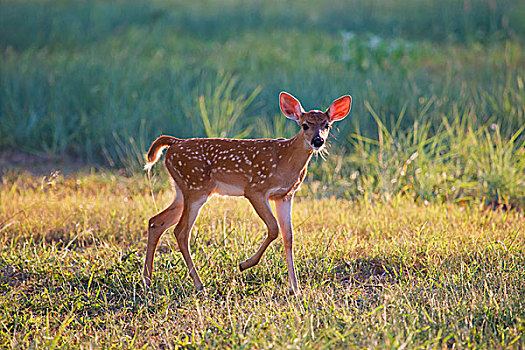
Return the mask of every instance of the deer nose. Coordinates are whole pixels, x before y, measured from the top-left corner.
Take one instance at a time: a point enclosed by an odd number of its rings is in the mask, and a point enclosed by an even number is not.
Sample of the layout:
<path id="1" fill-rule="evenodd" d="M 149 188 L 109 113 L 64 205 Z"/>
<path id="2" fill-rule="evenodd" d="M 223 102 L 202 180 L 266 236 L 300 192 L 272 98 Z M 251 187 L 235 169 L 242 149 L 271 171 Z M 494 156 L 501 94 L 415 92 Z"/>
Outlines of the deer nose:
<path id="1" fill-rule="evenodd" d="M 317 147 L 321 147 L 324 143 L 324 140 L 319 136 L 317 136 L 312 139 L 312 144 L 313 146 L 319 148 Z"/>

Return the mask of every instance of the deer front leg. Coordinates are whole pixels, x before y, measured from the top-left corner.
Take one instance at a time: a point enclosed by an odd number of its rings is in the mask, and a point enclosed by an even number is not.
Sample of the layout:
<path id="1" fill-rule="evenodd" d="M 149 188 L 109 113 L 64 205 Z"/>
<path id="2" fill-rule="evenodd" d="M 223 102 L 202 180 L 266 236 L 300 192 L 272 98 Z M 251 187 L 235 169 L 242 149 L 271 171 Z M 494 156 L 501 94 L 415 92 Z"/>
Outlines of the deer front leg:
<path id="1" fill-rule="evenodd" d="M 275 201 L 276 209 L 276 213 L 281 231 L 284 244 L 288 273 L 289 285 L 291 294 L 295 294 L 299 292 L 299 286 L 296 275 L 294 263 L 293 244 L 293 235 L 291 219 L 291 213 L 293 200 L 293 196 L 291 196 Z"/>
<path id="2" fill-rule="evenodd" d="M 154 254 L 159 240 L 162 234 L 169 228 L 177 223 L 181 216 L 183 209 L 183 199 L 181 194 L 177 193 L 174 202 L 167 208 L 160 213 L 151 218 L 148 223 L 148 237 L 146 255 L 143 272 L 143 278 L 145 285 L 149 287 L 151 285 Z"/>
<path id="3" fill-rule="evenodd" d="M 240 263 L 239 267 L 241 271 L 245 270 L 258 264 L 262 256 L 267 248 L 271 242 L 277 238 L 279 232 L 279 228 L 276 220 L 272 213 L 271 208 L 268 201 L 265 197 L 261 195 L 256 194 L 254 195 L 248 195 L 246 196 L 254 208 L 257 213 L 261 218 L 267 226 L 268 230 L 267 236 L 255 254 L 246 260 Z"/>

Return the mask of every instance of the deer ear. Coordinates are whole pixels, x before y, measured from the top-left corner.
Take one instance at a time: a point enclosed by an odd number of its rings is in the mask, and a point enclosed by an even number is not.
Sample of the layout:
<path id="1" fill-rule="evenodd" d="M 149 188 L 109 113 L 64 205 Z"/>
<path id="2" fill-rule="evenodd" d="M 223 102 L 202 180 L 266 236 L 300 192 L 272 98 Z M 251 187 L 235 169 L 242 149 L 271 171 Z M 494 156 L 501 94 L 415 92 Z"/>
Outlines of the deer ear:
<path id="1" fill-rule="evenodd" d="M 350 95 L 345 95 L 332 102 L 332 103 L 329 107 L 326 112 L 331 121 L 338 121 L 344 119 L 349 113 L 351 109 L 352 99 Z"/>
<path id="2" fill-rule="evenodd" d="M 298 122 L 304 112 L 304 111 L 299 101 L 295 97 L 288 93 L 283 91 L 279 96 L 280 108 L 284 115 L 288 118 Z"/>

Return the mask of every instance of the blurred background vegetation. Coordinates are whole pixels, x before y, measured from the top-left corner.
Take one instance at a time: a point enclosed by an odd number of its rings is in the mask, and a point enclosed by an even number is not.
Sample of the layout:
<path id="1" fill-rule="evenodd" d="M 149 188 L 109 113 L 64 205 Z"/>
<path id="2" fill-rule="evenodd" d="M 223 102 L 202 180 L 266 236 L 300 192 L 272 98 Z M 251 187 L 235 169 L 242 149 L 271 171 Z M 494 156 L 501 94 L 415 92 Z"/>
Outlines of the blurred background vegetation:
<path id="1" fill-rule="evenodd" d="M 520 0 L 452 0 L 434 1 L 406 0 L 250 1 L 234 0 L 212 1 L 0 1 L 0 151 L 13 150 L 49 157 L 66 157 L 88 164 L 125 168 L 130 173 L 138 172 L 149 143 L 161 133 L 183 137 L 291 137 L 299 128 L 279 114 L 278 93 L 285 89 L 299 98 L 306 109 L 325 108 L 336 97 L 349 93 L 355 98 L 351 116 L 338 124 L 327 161 L 317 160 L 312 164 L 306 194 L 345 196 L 349 198 L 388 199 L 394 196 L 411 196 L 417 201 L 456 201 L 508 207 L 525 206 L 525 47 L 525 3 Z"/>

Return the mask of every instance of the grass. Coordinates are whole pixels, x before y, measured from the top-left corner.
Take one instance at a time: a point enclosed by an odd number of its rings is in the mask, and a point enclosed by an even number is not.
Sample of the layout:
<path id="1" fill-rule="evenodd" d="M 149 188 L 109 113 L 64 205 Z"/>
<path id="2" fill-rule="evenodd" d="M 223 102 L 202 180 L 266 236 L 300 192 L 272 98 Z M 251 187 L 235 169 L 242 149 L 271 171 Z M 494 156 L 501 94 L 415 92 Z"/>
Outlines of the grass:
<path id="1" fill-rule="evenodd" d="M 521 348 L 525 346 L 524 242 L 525 172 L 525 8 L 522 1 L 451 0 L 439 1 L 393 0 L 345 2 L 341 0 L 288 2 L 278 1 L 41 1 L 9 0 L 0 3 L 0 348 L 178 348 Z M 171 201 L 167 173 L 157 166 L 150 181 L 142 175 L 143 155 L 152 140 L 161 133 L 184 137 L 291 137 L 298 128 L 279 113 L 277 95 L 283 89 L 299 97 L 306 109 L 325 108 L 334 98 L 350 92 L 354 102 L 351 116 L 336 126 L 327 160 L 314 159 L 305 185 L 294 203 L 295 253 L 302 294 L 291 298 L 287 293 L 287 276 L 281 241 L 271 245 L 259 266 L 240 274 L 236 265 L 254 252 L 266 232 L 245 200 L 215 198 L 203 208 L 192 235 L 193 256 L 209 294 L 195 294 L 173 235 L 165 234 L 156 256 L 153 289 L 146 293 L 140 285 L 148 219 Z M 42 172 L 38 169 L 65 170 L 69 175 Z M 94 171 L 108 165 L 112 170 Z"/>
<path id="2" fill-rule="evenodd" d="M 213 130 L 213 134 L 261 136 L 291 136 L 293 128 L 282 135 L 276 135 L 281 130 L 256 127 L 260 123 L 267 124 L 279 115 L 277 97 L 280 90 L 288 90 L 301 99 L 307 108 L 324 108 L 336 97 L 349 92 L 354 96 L 353 120 L 340 125 L 340 148 L 353 149 L 349 135 L 359 129 L 366 137 L 376 137 L 377 125 L 365 106 L 366 100 L 385 121 L 406 107 L 406 115 L 401 127 L 405 128 L 415 121 L 431 121 L 433 127 L 439 125 L 443 114 L 471 109 L 478 117 L 477 124 L 496 119 L 507 137 L 525 123 L 523 82 L 525 64 L 521 15 L 525 10 L 519 1 L 505 1 L 492 6 L 490 1 L 473 0 L 470 10 L 464 1 L 423 2 L 408 0 L 393 0 L 385 2 L 358 1 L 351 4 L 334 0 L 321 6 L 312 0 L 294 5 L 271 1 L 247 3 L 235 0 L 215 3 L 178 1 L 174 2 L 114 2 L 8 1 L 0 4 L 1 35 L 0 40 L 0 146 L 21 149 L 31 153 L 61 155 L 70 154 L 89 162 L 122 165 L 114 147 L 116 138 L 147 143 L 163 132 L 183 137 L 210 135 L 200 97 L 211 96 L 222 89 L 222 77 L 230 77 L 234 86 L 228 100 L 251 96 L 232 129 L 228 124 L 229 117 L 220 107 L 221 100 L 206 100 L 208 115 L 223 129 Z M 428 100 L 436 101 L 428 109 L 422 109 Z M 385 17 L 384 5 L 392 9 Z"/>
<path id="3" fill-rule="evenodd" d="M 155 178 L 151 186 L 144 177 L 124 178 L 109 174 L 47 177 L 43 179 L 26 174 L 8 173 L 3 176 L 0 191 L 0 229 L 2 233 L 0 253 L 0 344 L 4 347 L 152 347 L 313 348 L 322 347 L 353 348 L 400 347 L 417 348 L 454 347 L 459 348 L 517 347 L 525 344 L 525 295 L 522 286 L 525 267 L 525 241 L 523 212 L 494 210 L 444 203 L 414 204 L 412 200 L 398 196 L 388 203 L 375 203 L 327 198 L 316 200 L 304 195 L 298 197 L 294 212 L 296 262 L 302 289 L 301 297 L 288 297 L 286 268 L 281 241 L 272 244 L 259 266 L 240 274 L 236 265 L 252 253 L 265 234 L 263 225 L 245 200 L 216 198 L 204 207 L 193 231 L 193 255 L 208 292 L 208 296 L 196 295 L 173 236 L 168 233 L 163 237 L 156 257 L 153 289 L 147 294 L 141 288 L 141 270 L 146 241 L 145 224 L 155 212 L 150 190 L 154 191 L 159 209 L 170 202 L 172 194 L 165 181 Z"/>
<path id="4" fill-rule="evenodd" d="M 376 139 L 366 138 L 359 132 L 350 135 L 354 140 L 354 151 L 345 155 L 340 153 L 324 162 L 313 163 L 311 180 L 326 184 L 324 191 L 342 197 L 358 199 L 367 196 L 383 200 L 388 200 L 397 194 L 411 196 L 415 201 L 454 202 L 468 202 L 496 207 L 513 208 L 523 207 L 525 199 L 525 140 L 519 138 L 525 127 L 523 126 L 508 138 L 502 134 L 499 124 L 493 123 L 477 126 L 471 121 L 476 118 L 472 111 L 467 111 L 462 116 L 456 111 L 445 117 L 434 131 L 430 122 L 415 122 L 411 127 L 404 130 L 399 127 L 403 120 L 405 109 L 397 117 L 390 120 L 391 126 L 386 125 L 368 103 L 365 104 L 376 120 L 379 132 Z"/>
<path id="5" fill-rule="evenodd" d="M 131 174 L 142 170 L 143 154 L 153 139 L 162 133 L 183 137 L 292 137 L 298 128 L 279 113 L 277 95 L 283 89 L 299 97 L 306 109 L 324 108 L 336 97 L 350 92 L 354 102 L 350 118 L 338 124 L 330 162 L 314 164 L 309 180 L 326 184 L 332 193 L 349 198 L 360 198 L 365 195 L 387 197 L 408 193 L 413 199 L 424 201 L 470 201 L 494 206 L 523 207 L 525 198 L 524 180 L 525 68 L 521 1 L 459 1 L 425 2 L 406 0 L 340 2 L 335 0 L 321 6 L 313 1 L 291 4 L 271 1 L 247 3 L 235 0 L 220 2 L 105 2 L 8 1 L 0 4 L 0 141 L 0 149 L 58 158 L 69 156 L 81 163 L 124 168 Z M 406 163 L 416 151 L 418 156 L 411 165 Z"/>

